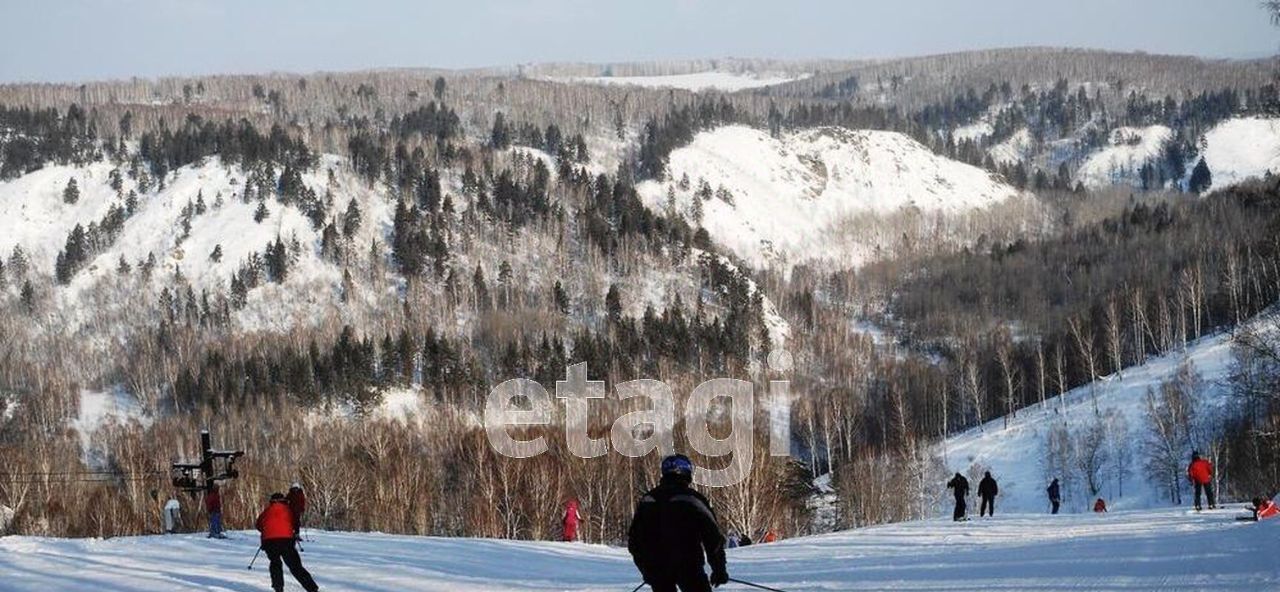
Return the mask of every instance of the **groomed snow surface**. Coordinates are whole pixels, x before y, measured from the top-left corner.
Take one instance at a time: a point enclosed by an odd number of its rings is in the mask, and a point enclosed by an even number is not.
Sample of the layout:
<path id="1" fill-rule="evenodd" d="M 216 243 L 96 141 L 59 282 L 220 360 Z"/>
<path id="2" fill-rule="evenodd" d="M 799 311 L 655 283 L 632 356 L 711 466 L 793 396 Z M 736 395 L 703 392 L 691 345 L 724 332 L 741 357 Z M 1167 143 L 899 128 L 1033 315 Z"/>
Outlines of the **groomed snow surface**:
<path id="1" fill-rule="evenodd" d="M 1049 516 L 1027 513 L 961 523 L 940 519 L 863 529 L 728 550 L 730 576 L 788 591 L 918 590 L 979 591 L 994 590 L 1255 591 L 1280 589 L 1280 574 L 1273 551 L 1280 534 L 1280 520 L 1258 523 L 1234 521 L 1238 509 L 1196 513 L 1168 510 Z M 302 559 L 324 591 L 571 591 L 627 592 L 641 582 L 625 549 L 574 543 L 531 542 L 318 532 L 306 544 Z M 23 537 L 0 538 L 0 589 L 13 592 L 78 591 L 130 592 L 157 591 L 258 591 L 270 589 L 266 563 L 261 556 L 252 571 L 245 569 L 257 546 L 256 532 L 233 532 L 228 540 L 212 541 L 199 534 L 76 540 Z M 286 590 L 300 590 L 286 572 Z M 733 582 L 720 590 L 749 590 Z"/>
<path id="2" fill-rule="evenodd" d="M 1258 118 L 1235 118 L 1220 124 L 1205 134 L 1206 147 L 1203 155 L 1212 175 L 1212 187 L 1219 188 L 1240 182 L 1248 178 L 1264 176 L 1268 171 L 1280 175 L 1280 119 Z"/>

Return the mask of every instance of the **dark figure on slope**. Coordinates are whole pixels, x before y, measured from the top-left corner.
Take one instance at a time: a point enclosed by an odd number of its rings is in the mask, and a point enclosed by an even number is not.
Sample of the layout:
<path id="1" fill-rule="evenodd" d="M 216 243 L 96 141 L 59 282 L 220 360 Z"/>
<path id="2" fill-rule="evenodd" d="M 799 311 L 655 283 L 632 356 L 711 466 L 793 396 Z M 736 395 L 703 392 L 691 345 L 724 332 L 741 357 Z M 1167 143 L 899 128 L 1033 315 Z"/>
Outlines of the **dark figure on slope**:
<path id="1" fill-rule="evenodd" d="M 654 592 L 704 592 L 728 582 L 725 554 L 725 538 L 721 533 L 714 514 L 706 498 L 691 488 L 693 465 L 684 455 L 672 455 L 663 460 L 661 481 L 657 487 L 647 493 L 640 499 L 628 533 L 628 548 L 645 581 Z M 712 568 L 710 582 L 703 569 L 704 559 Z"/>
<path id="2" fill-rule="evenodd" d="M 303 523 L 303 518 L 306 511 L 307 503 L 305 493 L 300 483 L 295 482 L 291 486 L 285 498 L 287 504 L 293 515 L 294 520 L 295 538 L 301 539 L 300 533 Z"/>
<path id="3" fill-rule="evenodd" d="M 1059 511 L 1061 500 L 1059 480 L 1056 478 L 1051 482 L 1046 491 L 1051 505 L 1051 513 L 1056 515 Z"/>
<path id="4" fill-rule="evenodd" d="M 958 472 L 947 484 L 947 488 L 952 489 L 955 497 L 955 507 L 953 517 L 953 521 L 961 521 L 965 519 L 966 509 L 966 499 L 970 488 L 968 480 Z"/>
<path id="5" fill-rule="evenodd" d="M 275 592 L 283 592 L 284 586 L 282 564 L 287 565 L 291 573 L 307 592 L 316 592 L 319 588 L 310 574 L 303 566 L 298 552 L 295 546 L 295 536 L 296 530 L 293 512 L 283 494 L 273 493 L 268 505 L 256 520 L 256 526 L 261 534 L 261 547 L 266 553 L 270 563 L 269 569 L 271 578 L 272 587 Z"/>
<path id="6" fill-rule="evenodd" d="M 980 517 L 988 515 L 994 516 L 994 500 L 998 493 L 998 485 L 989 471 L 984 473 L 984 478 L 980 481 L 978 489 L 978 494 L 981 499 L 980 512 Z"/>
<path id="7" fill-rule="evenodd" d="M 1198 451 L 1193 453 L 1192 460 L 1187 469 L 1187 474 L 1194 487 L 1194 506 L 1197 511 L 1202 510 L 1201 497 L 1203 493 L 1207 499 L 1209 509 L 1216 509 L 1216 501 L 1212 483 L 1213 467 L 1210 461 L 1201 457 Z"/>

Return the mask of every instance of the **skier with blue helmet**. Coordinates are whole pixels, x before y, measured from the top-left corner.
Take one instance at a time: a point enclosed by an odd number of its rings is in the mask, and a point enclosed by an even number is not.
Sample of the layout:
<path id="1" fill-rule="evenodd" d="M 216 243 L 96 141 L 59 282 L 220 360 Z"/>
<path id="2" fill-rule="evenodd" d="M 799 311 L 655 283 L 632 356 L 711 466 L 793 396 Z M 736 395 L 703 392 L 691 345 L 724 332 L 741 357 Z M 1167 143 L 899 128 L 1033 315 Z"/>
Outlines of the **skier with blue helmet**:
<path id="1" fill-rule="evenodd" d="M 691 487 L 694 466 L 686 456 L 677 454 L 666 457 L 661 464 L 662 473 L 659 485 L 645 494 L 638 503 L 628 534 L 628 548 L 645 581 L 654 592 L 706 592 L 729 581 L 724 550 L 726 542 L 707 499 Z M 711 575 L 709 580 L 704 570 L 704 563 L 711 565 Z"/>

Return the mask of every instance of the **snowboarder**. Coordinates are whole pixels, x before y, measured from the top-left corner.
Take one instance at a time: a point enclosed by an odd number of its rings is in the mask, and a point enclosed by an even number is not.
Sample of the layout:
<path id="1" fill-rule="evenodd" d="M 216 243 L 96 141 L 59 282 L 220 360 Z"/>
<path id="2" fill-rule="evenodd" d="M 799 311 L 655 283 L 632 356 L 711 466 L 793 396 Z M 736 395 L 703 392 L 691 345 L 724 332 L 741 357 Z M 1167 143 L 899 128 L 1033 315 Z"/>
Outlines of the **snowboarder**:
<path id="1" fill-rule="evenodd" d="M 727 548 L 738 548 L 740 541 L 740 537 L 736 532 L 732 532 L 728 535 L 726 544 Z"/>
<path id="2" fill-rule="evenodd" d="M 1055 477 L 1046 490 L 1051 506 L 1051 513 L 1055 515 L 1059 512 L 1061 499 L 1060 492 L 1059 480 Z"/>
<path id="3" fill-rule="evenodd" d="M 966 509 L 966 498 L 969 491 L 969 483 L 967 479 L 958 472 L 947 484 L 947 488 L 952 489 L 955 497 L 955 508 L 953 514 L 953 521 L 961 521 L 965 519 Z"/>
<path id="4" fill-rule="evenodd" d="M 207 538 L 225 539 L 226 537 L 222 530 L 222 502 L 219 487 L 216 483 L 211 485 L 210 489 L 206 493 L 204 499 L 204 504 L 209 522 L 209 528 Z"/>
<path id="5" fill-rule="evenodd" d="M 1108 509 L 1106 503 L 1103 498 L 1097 498 L 1094 505 L 1093 510 L 1096 513 L 1107 513 Z"/>
<path id="6" fill-rule="evenodd" d="M 706 498 L 690 487 L 694 468 L 687 456 L 676 454 L 662 460 L 660 484 L 640 498 L 628 534 L 628 548 L 645 581 L 654 592 L 706 592 L 729 581 L 724 550 L 725 540 L 717 524 L 715 515 Z M 709 581 L 703 569 L 704 558 L 713 571 Z"/>
<path id="7" fill-rule="evenodd" d="M 285 498 L 290 511 L 293 513 L 295 533 L 295 538 L 301 539 L 300 532 L 302 526 L 307 502 L 305 493 L 300 483 L 295 482 L 291 486 Z"/>
<path id="8" fill-rule="evenodd" d="M 1254 521 L 1259 521 L 1263 519 L 1271 518 L 1280 515 L 1280 508 L 1272 500 L 1258 497 L 1252 499 L 1253 506 L 1252 511 Z"/>
<path id="9" fill-rule="evenodd" d="M 573 542 L 577 540 L 578 536 L 578 528 L 582 517 L 579 510 L 579 503 L 576 498 L 572 498 L 567 501 L 562 528 L 562 540 L 565 542 Z"/>
<path id="10" fill-rule="evenodd" d="M 994 516 L 994 499 L 998 494 L 998 485 L 989 471 L 984 473 L 984 478 L 980 481 L 978 489 L 978 494 L 981 500 L 980 509 L 980 518 L 987 515 Z"/>
<path id="11" fill-rule="evenodd" d="M 293 512 L 283 494 L 273 493 L 267 506 L 257 518 L 256 527 L 261 534 L 261 549 L 266 552 L 270 564 L 269 568 L 273 591 L 282 592 L 284 588 L 282 564 L 287 565 L 291 573 L 307 592 L 316 592 L 318 587 L 310 574 L 303 566 L 296 545 L 296 527 Z"/>
<path id="12" fill-rule="evenodd" d="M 1196 511 L 1202 511 L 1201 497 L 1203 493 L 1207 499 L 1209 509 L 1216 509 L 1216 500 L 1212 484 L 1213 470 L 1212 463 L 1207 459 L 1201 457 L 1198 451 L 1195 451 L 1187 470 L 1188 479 L 1192 482 L 1194 489 L 1194 507 Z"/>

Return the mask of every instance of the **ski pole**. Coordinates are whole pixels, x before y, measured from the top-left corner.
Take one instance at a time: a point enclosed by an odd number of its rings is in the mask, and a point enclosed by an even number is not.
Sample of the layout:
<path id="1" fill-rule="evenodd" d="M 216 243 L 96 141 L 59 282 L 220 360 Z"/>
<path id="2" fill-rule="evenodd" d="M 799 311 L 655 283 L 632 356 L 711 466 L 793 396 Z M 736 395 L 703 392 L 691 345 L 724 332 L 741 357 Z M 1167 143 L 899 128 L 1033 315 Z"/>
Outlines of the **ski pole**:
<path id="1" fill-rule="evenodd" d="M 786 592 L 781 589 L 775 588 L 770 588 L 767 586 L 760 586 L 760 584 L 750 583 L 745 580 L 729 578 L 730 582 L 741 584 L 744 586 L 749 586 L 755 588 L 766 589 L 770 592 Z"/>
<path id="2" fill-rule="evenodd" d="M 251 570 L 254 564 L 262 549 L 260 545 L 255 553 L 250 563 L 246 569 Z"/>
<path id="3" fill-rule="evenodd" d="M 646 583 L 642 581 L 638 586 L 634 588 L 631 592 L 637 592 L 646 585 Z"/>

